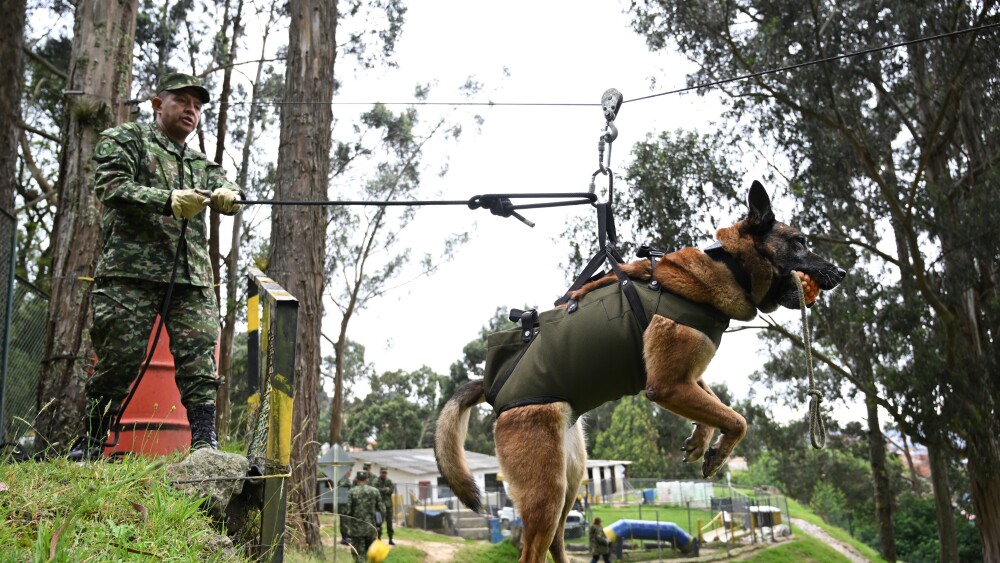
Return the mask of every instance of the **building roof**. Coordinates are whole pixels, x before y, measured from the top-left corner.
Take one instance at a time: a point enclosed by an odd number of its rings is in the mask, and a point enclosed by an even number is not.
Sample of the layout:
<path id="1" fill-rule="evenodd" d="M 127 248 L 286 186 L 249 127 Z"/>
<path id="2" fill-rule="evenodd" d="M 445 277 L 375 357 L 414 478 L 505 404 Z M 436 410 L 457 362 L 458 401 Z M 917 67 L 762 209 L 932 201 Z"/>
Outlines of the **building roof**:
<path id="1" fill-rule="evenodd" d="M 587 468 L 601 467 L 605 467 L 619 465 L 627 466 L 632 464 L 632 461 L 618 460 L 610 460 L 588 459 L 586 465 Z"/>
<path id="2" fill-rule="evenodd" d="M 356 462 L 370 462 L 378 468 L 385 467 L 405 473 L 415 475 L 438 474 L 438 469 L 433 449 L 429 448 L 421 449 L 360 451 L 350 453 Z M 470 471 L 475 472 L 480 471 L 499 470 L 498 460 L 493 456 L 471 452 L 465 452 Z"/>

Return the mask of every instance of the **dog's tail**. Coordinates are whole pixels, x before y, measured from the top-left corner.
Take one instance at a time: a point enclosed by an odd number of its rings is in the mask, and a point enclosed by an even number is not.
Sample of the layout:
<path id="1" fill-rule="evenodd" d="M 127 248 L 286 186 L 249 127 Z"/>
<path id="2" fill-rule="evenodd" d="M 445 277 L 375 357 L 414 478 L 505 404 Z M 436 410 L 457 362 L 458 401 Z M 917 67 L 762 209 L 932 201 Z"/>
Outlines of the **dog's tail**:
<path id="1" fill-rule="evenodd" d="M 475 405 L 485 401 L 483 379 L 470 381 L 459 388 L 443 408 L 437 422 L 435 445 L 435 455 L 440 472 L 459 500 L 469 508 L 477 512 L 481 512 L 482 506 L 481 493 L 468 467 L 464 447 L 471 410 Z"/>

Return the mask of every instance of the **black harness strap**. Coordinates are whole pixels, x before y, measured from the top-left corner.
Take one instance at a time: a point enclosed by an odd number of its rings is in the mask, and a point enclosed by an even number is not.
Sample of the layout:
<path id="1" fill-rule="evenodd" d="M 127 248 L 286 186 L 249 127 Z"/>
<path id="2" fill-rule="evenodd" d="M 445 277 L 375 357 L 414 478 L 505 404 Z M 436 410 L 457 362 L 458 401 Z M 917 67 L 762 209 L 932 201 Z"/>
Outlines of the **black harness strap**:
<path id="1" fill-rule="evenodd" d="M 600 248 L 564 295 L 555 302 L 556 306 L 568 303 L 569 312 L 576 310 L 576 301 L 570 298 L 571 293 L 579 289 L 590 280 L 605 276 L 604 272 L 597 273 L 598 268 L 606 261 L 618 279 L 620 287 L 626 297 L 634 316 L 642 331 L 646 329 L 649 323 L 640 298 L 633 283 L 621 269 L 620 264 L 625 262 L 616 249 L 617 241 L 610 198 L 607 203 L 596 204 L 598 220 L 598 235 Z"/>
<path id="2" fill-rule="evenodd" d="M 727 252 L 719 241 L 715 241 L 714 243 L 703 249 L 703 250 L 709 257 L 718 262 L 722 262 L 730 271 L 738 285 L 747 292 L 747 294 L 752 296 L 752 280 L 750 275 L 744 267 L 738 262 L 734 256 Z"/>

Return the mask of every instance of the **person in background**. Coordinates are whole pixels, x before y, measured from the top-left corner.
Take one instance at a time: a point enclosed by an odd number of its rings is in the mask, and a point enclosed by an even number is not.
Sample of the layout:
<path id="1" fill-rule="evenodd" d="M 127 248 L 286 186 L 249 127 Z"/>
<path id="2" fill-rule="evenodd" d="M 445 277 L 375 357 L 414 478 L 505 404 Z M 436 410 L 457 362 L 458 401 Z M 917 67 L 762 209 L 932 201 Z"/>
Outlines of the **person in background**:
<path id="1" fill-rule="evenodd" d="M 365 563 L 368 549 L 375 540 L 379 523 L 379 513 L 384 514 L 384 508 L 379 492 L 369 484 L 369 473 L 365 471 L 359 471 L 355 479 L 358 484 L 351 488 L 348 498 L 348 505 L 347 512 L 349 516 L 350 542 L 355 551 L 354 557 L 357 563 Z"/>
<path id="2" fill-rule="evenodd" d="M 132 383 L 141 369 L 156 317 L 174 279 L 165 321 L 174 360 L 176 384 L 190 424 L 192 448 L 217 448 L 215 399 L 219 381 L 216 374 L 215 350 L 221 328 L 209 254 L 208 229 L 204 211 L 207 206 L 228 216 L 237 213 L 242 195 L 236 185 L 228 180 L 221 166 L 185 144 L 200 122 L 203 105 L 211 100 L 208 92 L 197 77 L 176 73 L 165 76 L 157 85 L 157 95 L 151 99 L 155 122 L 149 124 L 127 123 L 101 132 L 93 157 L 95 176 L 93 191 L 102 205 L 102 249 L 96 267 L 91 300 L 93 319 L 90 334 L 98 360 L 93 376 L 86 383 L 87 412 L 86 433 L 71 449 L 71 459 L 99 459 L 104 441 Z"/>
<path id="3" fill-rule="evenodd" d="M 610 542 L 605 533 L 601 525 L 602 521 L 598 516 L 594 520 L 589 529 L 588 534 L 589 549 L 592 555 L 591 563 L 597 563 L 599 558 L 603 558 L 604 563 L 611 563 L 610 558 Z"/>
<path id="4" fill-rule="evenodd" d="M 362 471 L 368 473 L 370 477 L 371 475 L 371 466 L 372 466 L 371 462 L 364 462 L 362 466 Z M 355 478 L 352 482 L 352 486 L 356 486 L 358 483 L 357 477 L 355 477 Z"/>
<path id="5" fill-rule="evenodd" d="M 339 516 L 339 529 L 341 537 L 340 543 L 344 545 L 349 545 L 346 518 L 342 517 L 347 513 L 347 501 L 350 490 L 352 488 L 351 469 L 347 468 L 345 475 L 337 481 L 338 493 L 337 512 Z M 339 499 L 344 499 L 342 503 Z"/>
<path id="6" fill-rule="evenodd" d="M 387 467 L 380 468 L 379 476 L 375 481 L 374 486 L 380 492 L 383 504 L 386 510 L 383 514 L 383 519 L 387 531 L 388 541 L 388 545 L 396 545 L 393 539 L 394 534 L 393 525 L 393 495 L 395 492 L 395 486 L 392 480 L 387 477 Z M 380 524 L 378 532 L 378 538 L 382 540 L 382 528 Z"/>

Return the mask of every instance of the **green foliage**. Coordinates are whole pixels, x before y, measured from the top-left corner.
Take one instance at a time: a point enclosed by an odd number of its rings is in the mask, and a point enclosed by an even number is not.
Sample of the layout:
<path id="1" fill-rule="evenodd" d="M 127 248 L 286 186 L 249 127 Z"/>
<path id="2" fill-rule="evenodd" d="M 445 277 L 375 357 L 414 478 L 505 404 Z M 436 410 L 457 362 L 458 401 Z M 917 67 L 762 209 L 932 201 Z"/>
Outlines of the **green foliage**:
<path id="1" fill-rule="evenodd" d="M 765 451 L 758 456 L 750 463 L 746 472 L 733 473 L 733 482 L 739 485 L 754 488 L 765 486 L 773 486 L 785 491 L 786 487 L 782 479 L 783 472 L 778 458 Z"/>
<path id="2" fill-rule="evenodd" d="M 644 142 L 638 142 L 633 148 L 633 161 L 629 166 L 625 177 L 629 192 L 622 213 L 623 220 L 634 222 L 637 232 L 637 240 L 664 250 L 671 250 L 698 245 L 711 238 L 716 228 L 720 227 L 723 219 L 730 215 L 741 200 L 738 195 L 742 190 L 739 177 L 730 165 L 724 138 L 718 133 L 711 136 L 691 132 L 677 131 L 673 134 L 662 132 L 654 138 L 650 133 Z"/>
<path id="3" fill-rule="evenodd" d="M 653 421 L 654 415 L 652 411 L 654 405 L 640 396 L 629 396 L 621 399 L 613 412 L 609 429 L 597 437 L 593 453 L 593 458 L 606 459 L 631 460 L 630 476 L 634 478 L 661 477 L 666 473 L 666 466 L 662 452 L 658 445 L 659 435 Z"/>
<path id="4" fill-rule="evenodd" d="M 433 425 L 436 419 L 436 410 L 445 378 L 425 366 L 413 372 L 396 371 L 386 372 L 371 379 L 371 392 L 358 404 L 351 409 L 344 436 L 349 443 L 358 447 L 365 447 L 374 441 L 377 449 L 406 449 L 431 447 L 434 430 Z"/>
<path id="5" fill-rule="evenodd" d="M 939 560 L 940 548 L 936 510 L 933 498 L 905 494 L 900 496 L 898 508 L 894 515 L 894 521 L 899 559 L 915 563 L 933 563 Z M 957 512 L 953 514 L 958 532 L 960 560 L 964 562 L 983 561 L 982 547 L 973 523 Z"/>
<path id="6" fill-rule="evenodd" d="M 846 527 L 846 513 L 845 509 L 846 499 L 845 495 L 840 491 L 825 481 L 820 481 L 814 486 L 809 504 L 811 509 L 829 523 L 841 527 Z"/>

